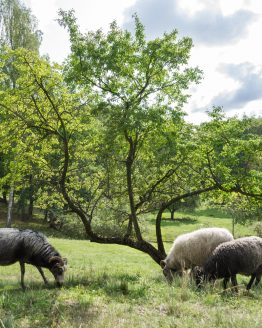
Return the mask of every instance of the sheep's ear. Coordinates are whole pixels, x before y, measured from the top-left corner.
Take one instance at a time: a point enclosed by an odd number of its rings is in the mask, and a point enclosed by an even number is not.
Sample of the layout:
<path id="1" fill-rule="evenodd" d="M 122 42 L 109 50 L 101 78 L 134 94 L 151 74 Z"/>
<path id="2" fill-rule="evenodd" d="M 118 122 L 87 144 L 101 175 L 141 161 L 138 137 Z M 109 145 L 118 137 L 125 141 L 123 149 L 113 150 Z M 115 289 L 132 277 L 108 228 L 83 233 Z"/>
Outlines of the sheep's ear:
<path id="1" fill-rule="evenodd" d="M 161 260 L 160 263 L 161 268 L 162 268 L 163 270 L 166 265 L 166 261 L 165 260 Z"/>
<path id="2" fill-rule="evenodd" d="M 62 258 L 63 261 L 65 266 L 67 266 L 68 262 L 67 258 Z"/>
<path id="3" fill-rule="evenodd" d="M 61 266 L 65 265 L 64 264 L 64 263 L 61 257 L 59 256 L 53 256 L 49 259 L 49 263 L 53 265 L 57 263 Z"/>
<path id="4" fill-rule="evenodd" d="M 49 263 L 56 262 L 61 262 L 61 258 L 58 256 L 53 256 L 49 259 Z"/>

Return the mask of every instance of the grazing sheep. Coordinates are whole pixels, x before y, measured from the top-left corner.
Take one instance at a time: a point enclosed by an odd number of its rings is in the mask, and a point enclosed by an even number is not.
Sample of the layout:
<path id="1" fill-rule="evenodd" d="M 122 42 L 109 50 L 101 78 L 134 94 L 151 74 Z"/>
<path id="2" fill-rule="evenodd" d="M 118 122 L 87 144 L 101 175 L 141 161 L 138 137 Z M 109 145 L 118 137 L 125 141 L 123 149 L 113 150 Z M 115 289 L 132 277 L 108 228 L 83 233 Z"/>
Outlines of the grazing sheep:
<path id="1" fill-rule="evenodd" d="M 66 259 L 62 259 L 60 255 L 49 243 L 43 234 L 30 230 L 22 230 L 10 228 L 2 228 L 0 231 L 0 265 L 9 265 L 18 261 L 20 263 L 21 273 L 21 285 L 23 289 L 25 288 L 24 281 L 25 267 L 25 263 L 34 265 L 40 273 L 45 283 L 47 283 L 47 280 L 42 269 L 42 267 L 50 270 L 54 276 L 58 286 L 62 286 L 64 279 L 64 272 L 66 268 Z"/>
<path id="2" fill-rule="evenodd" d="M 213 281 L 219 278 L 224 278 L 223 283 L 224 290 L 227 288 L 227 284 L 230 278 L 236 292 L 237 290 L 237 283 L 236 274 L 251 275 L 251 278 L 246 287 L 248 291 L 256 278 L 256 286 L 259 282 L 262 274 L 262 238 L 253 236 L 251 237 L 245 237 L 221 244 L 215 249 L 204 265 L 202 272 L 199 270 L 196 276 L 196 282 L 199 283 L 201 279 L 201 274 L 205 280 Z"/>
<path id="3" fill-rule="evenodd" d="M 233 240 L 232 234 L 227 230 L 223 228 L 204 228 L 195 231 L 178 236 L 175 240 L 168 256 L 160 264 L 163 270 L 163 273 L 168 281 L 171 282 L 173 277 L 173 273 L 177 273 L 181 274 L 185 270 L 194 268 L 196 266 L 203 266 L 203 265 L 208 257 L 217 246 L 223 242 Z"/>

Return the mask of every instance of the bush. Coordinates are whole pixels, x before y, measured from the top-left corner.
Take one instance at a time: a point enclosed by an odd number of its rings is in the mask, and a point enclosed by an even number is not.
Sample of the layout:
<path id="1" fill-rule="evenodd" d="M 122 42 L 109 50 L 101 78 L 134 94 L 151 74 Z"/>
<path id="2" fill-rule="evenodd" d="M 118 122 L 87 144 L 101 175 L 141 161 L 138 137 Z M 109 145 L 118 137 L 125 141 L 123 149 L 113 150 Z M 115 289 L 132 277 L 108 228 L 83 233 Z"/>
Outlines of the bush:
<path id="1" fill-rule="evenodd" d="M 257 236 L 262 237 L 262 222 L 258 222 L 254 225 L 253 229 L 255 232 Z"/>

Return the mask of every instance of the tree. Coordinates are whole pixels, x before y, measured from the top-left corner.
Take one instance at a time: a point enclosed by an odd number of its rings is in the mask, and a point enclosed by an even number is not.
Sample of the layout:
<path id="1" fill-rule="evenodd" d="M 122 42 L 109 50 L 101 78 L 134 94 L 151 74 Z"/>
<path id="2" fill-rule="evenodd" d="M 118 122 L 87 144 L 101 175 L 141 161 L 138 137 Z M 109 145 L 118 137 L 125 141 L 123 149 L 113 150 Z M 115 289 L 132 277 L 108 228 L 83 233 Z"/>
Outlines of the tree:
<path id="1" fill-rule="evenodd" d="M 187 200 L 182 199 L 172 204 L 168 207 L 168 209 L 170 212 L 170 218 L 171 220 L 175 220 L 174 216 L 176 211 L 181 210 L 192 210 L 196 208 L 198 204 L 198 198 L 197 196 L 193 196 L 186 199 Z"/>
<path id="2" fill-rule="evenodd" d="M 96 94 L 96 101 L 94 105 L 97 115 L 105 130 L 103 142 L 111 152 L 107 154 L 103 151 L 110 163 L 110 170 L 117 167 L 113 157 L 118 156 L 118 165 L 121 171 L 112 173 L 117 175 L 111 183 L 125 196 L 124 204 L 129 204 L 129 208 L 124 209 L 127 213 L 127 230 L 120 243 L 124 244 L 131 236 L 137 240 L 136 247 L 145 250 L 151 247 L 143 239 L 139 225 L 138 214 L 143 212 L 143 208 L 157 187 L 174 174 L 175 168 L 171 163 L 177 150 L 175 143 L 171 140 L 170 136 L 177 133 L 176 129 L 183 129 L 182 108 L 188 97 L 186 91 L 191 82 L 198 82 L 201 74 L 199 68 L 188 68 L 187 63 L 192 45 L 190 37 L 177 40 L 177 30 L 160 38 L 146 43 L 143 26 L 135 16 L 136 29 L 134 38 L 129 32 L 120 30 L 116 23 L 112 23 L 109 33 L 105 35 L 100 31 L 83 35 L 79 31 L 72 12 L 67 13 L 61 12 L 62 18 L 60 22 L 69 29 L 72 47 L 72 53 L 66 70 L 67 80 L 71 85 Z M 169 139 L 170 147 L 163 151 L 163 157 L 159 156 L 159 147 L 161 142 L 166 143 Z M 164 158 L 168 164 L 162 171 L 160 166 Z M 143 176 L 148 169 L 153 176 Z M 155 138 L 159 138 L 159 143 L 153 144 Z M 100 239 L 93 235 L 93 239 Z"/>
<path id="3" fill-rule="evenodd" d="M 81 220 L 88 238 L 94 242 L 125 245 L 147 253 L 158 263 L 166 256 L 161 233 L 162 213 L 173 204 L 183 199 L 216 190 L 256 195 L 253 183 L 247 177 L 240 186 L 226 175 L 224 179 L 218 180 L 212 164 L 220 164 L 215 139 L 225 127 L 233 127 L 221 118 L 213 118 L 212 122 L 198 128 L 184 121 L 182 107 L 187 98 L 186 91 L 190 83 L 200 79 L 200 69 L 188 68 L 187 63 L 192 43 L 188 37 L 177 41 L 177 33 L 173 32 L 153 41 L 145 41 L 143 26 L 136 17 L 136 33 L 134 37 L 128 32 L 120 30 L 114 22 L 106 36 L 100 31 L 83 35 L 78 30 L 72 13 L 63 13 L 63 22 L 71 32 L 72 52 L 65 68 L 54 65 L 25 50 L 11 51 L 1 58 L 2 62 L 12 62 L 19 75 L 16 89 L 5 90 L 0 96 L 0 108 L 7 116 L 12 134 L 20 139 L 19 145 L 39 169 L 39 178 L 47 189 L 60 197 Z M 156 210 L 156 230 L 157 248 L 145 238 L 143 232 L 143 216 Z M 224 172 L 235 165 L 229 157 L 225 157 Z M 232 152 L 236 146 L 237 135 L 232 138 Z M 213 126 L 217 126 L 213 136 Z"/>
<path id="4" fill-rule="evenodd" d="M 223 208 L 229 212 L 232 216 L 232 224 L 234 229 L 234 223 L 242 223 L 251 222 L 255 220 L 261 220 L 261 199 L 262 195 L 261 184 L 262 178 L 261 174 L 262 170 L 262 134 L 261 132 L 262 122 L 261 118 L 245 117 L 241 120 L 234 117 L 229 119 L 224 118 L 221 108 L 215 108 L 211 115 L 214 121 L 208 124 L 203 124 L 201 128 L 202 130 L 201 134 L 205 133 L 204 143 L 209 150 L 206 149 L 207 157 L 207 165 L 212 173 L 213 177 L 216 181 L 227 181 L 227 183 L 223 183 L 225 187 L 225 191 L 229 188 L 234 185 L 240 189 L 242 189 L 242 193 L 231 194 L 226 192 L 216 193 L 210 196 L 216 199 L 217 202 L 223 204 Z M 213 131 L 208 132 L 209 128 Z M 249 197 L 254 195 L 257 197 Z M 214 138 L 211 143 L 211 138 Z"/>
<path id="5" fill-rule="evenodd" d="M 0 0 L 0 52 L 4 52 L 5 47 L 10 47 L 11 49 L 24 48 L 38 52 L 41 41 L 41 33 L 37 28 L 37 21 L 28 8 L 21 4 L 19 0 Z M 15 181 L 11 179 L 5 187 L 5 188 L 9 186 L 9 198 L 8 202 L 7 225 L 9 227 L 11 226 L 12 218 L 11 214 L 13 206 L 13 202 L 15 186 Z M 16 80 L 17 78 L 16 71 L 12 69 L 12 65 L 6 62 L 6 66 L 2 68 L 9 77 L 9 79 L 4 81 L 9 85 L 16 89 Z M 29 182 L 32 181 L 29 190 L 32 190 L 33 179 L 29 177 Z M 29 192 L 30 204 L 32 204 L 32 196 Z M 20 203 L 22 204 L 23 197 L 20 197 Z M 8 162 L 8 158 L 1 159 Z M 9 175 L 7 171 L 4 175 Z M 6 87 L 3 84 L 2 87 Z M 9 177 L 12 177 L 12 173 Z M 3 157 L 3 152 L 1 156 Z"/>
<path id="6" fill-rule="evenodd" d="M 254 122 L 252 118 L 247 118 L 239 119 L 235 117 L 231 118 L 226 118 L 221 108 L 213 108 L 210 114 L 212 121 L 208 123 L 203 123 L 200 127 L 197 135 L 202 145 L 202 150 L 205 155 L 206 167 L 213 180 L 218 184 L 225 186 L 221 189 L 226 192 L 232 188 L 241 190 L 243 195 L 248 196 L 254 196 L 261 197 L 261 161 L 262 151 L 261 153 L 262 136 L 256 133 L 256 130 L 253 129 Z"/>
<path id="7" fill-rule="evenodd" d="M 38 52 L 40 46 L 42 35 L 41 31 L 37 29 L 37 22 L 36 18 L 32 15 L 30 9 L 26 8 L 19 0 L 0 0 L 0 34 L 1 46 L 5 45 L 13 49 L 21 48 L 20 47 L 36 51 Z"/>

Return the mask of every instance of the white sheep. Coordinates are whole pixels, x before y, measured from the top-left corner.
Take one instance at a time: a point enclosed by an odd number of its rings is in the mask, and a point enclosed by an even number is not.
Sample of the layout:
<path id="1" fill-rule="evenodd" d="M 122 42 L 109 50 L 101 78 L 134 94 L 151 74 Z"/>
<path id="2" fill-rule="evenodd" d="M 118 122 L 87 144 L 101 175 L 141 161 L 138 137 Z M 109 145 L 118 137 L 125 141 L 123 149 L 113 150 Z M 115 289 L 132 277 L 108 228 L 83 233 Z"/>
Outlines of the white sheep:
<path id="1" fill-rule="evenodd" d="M 181 274 L 183 270 L 192 269 L 197 266 L 202 266 L 213 251 L 218 245 L 224 242 L 230 241 L 234 239 L 231 233 L 227 229 L 221 228 L 204 228 L 188 233 L 181 235 L 176 238 L 170 251 L 168 255 L 165 260 L 162 260 L 160 264 L 163 270 L 163 273 L 169 282 L 172 281 L 173 273 L 177 273 Z"/>

